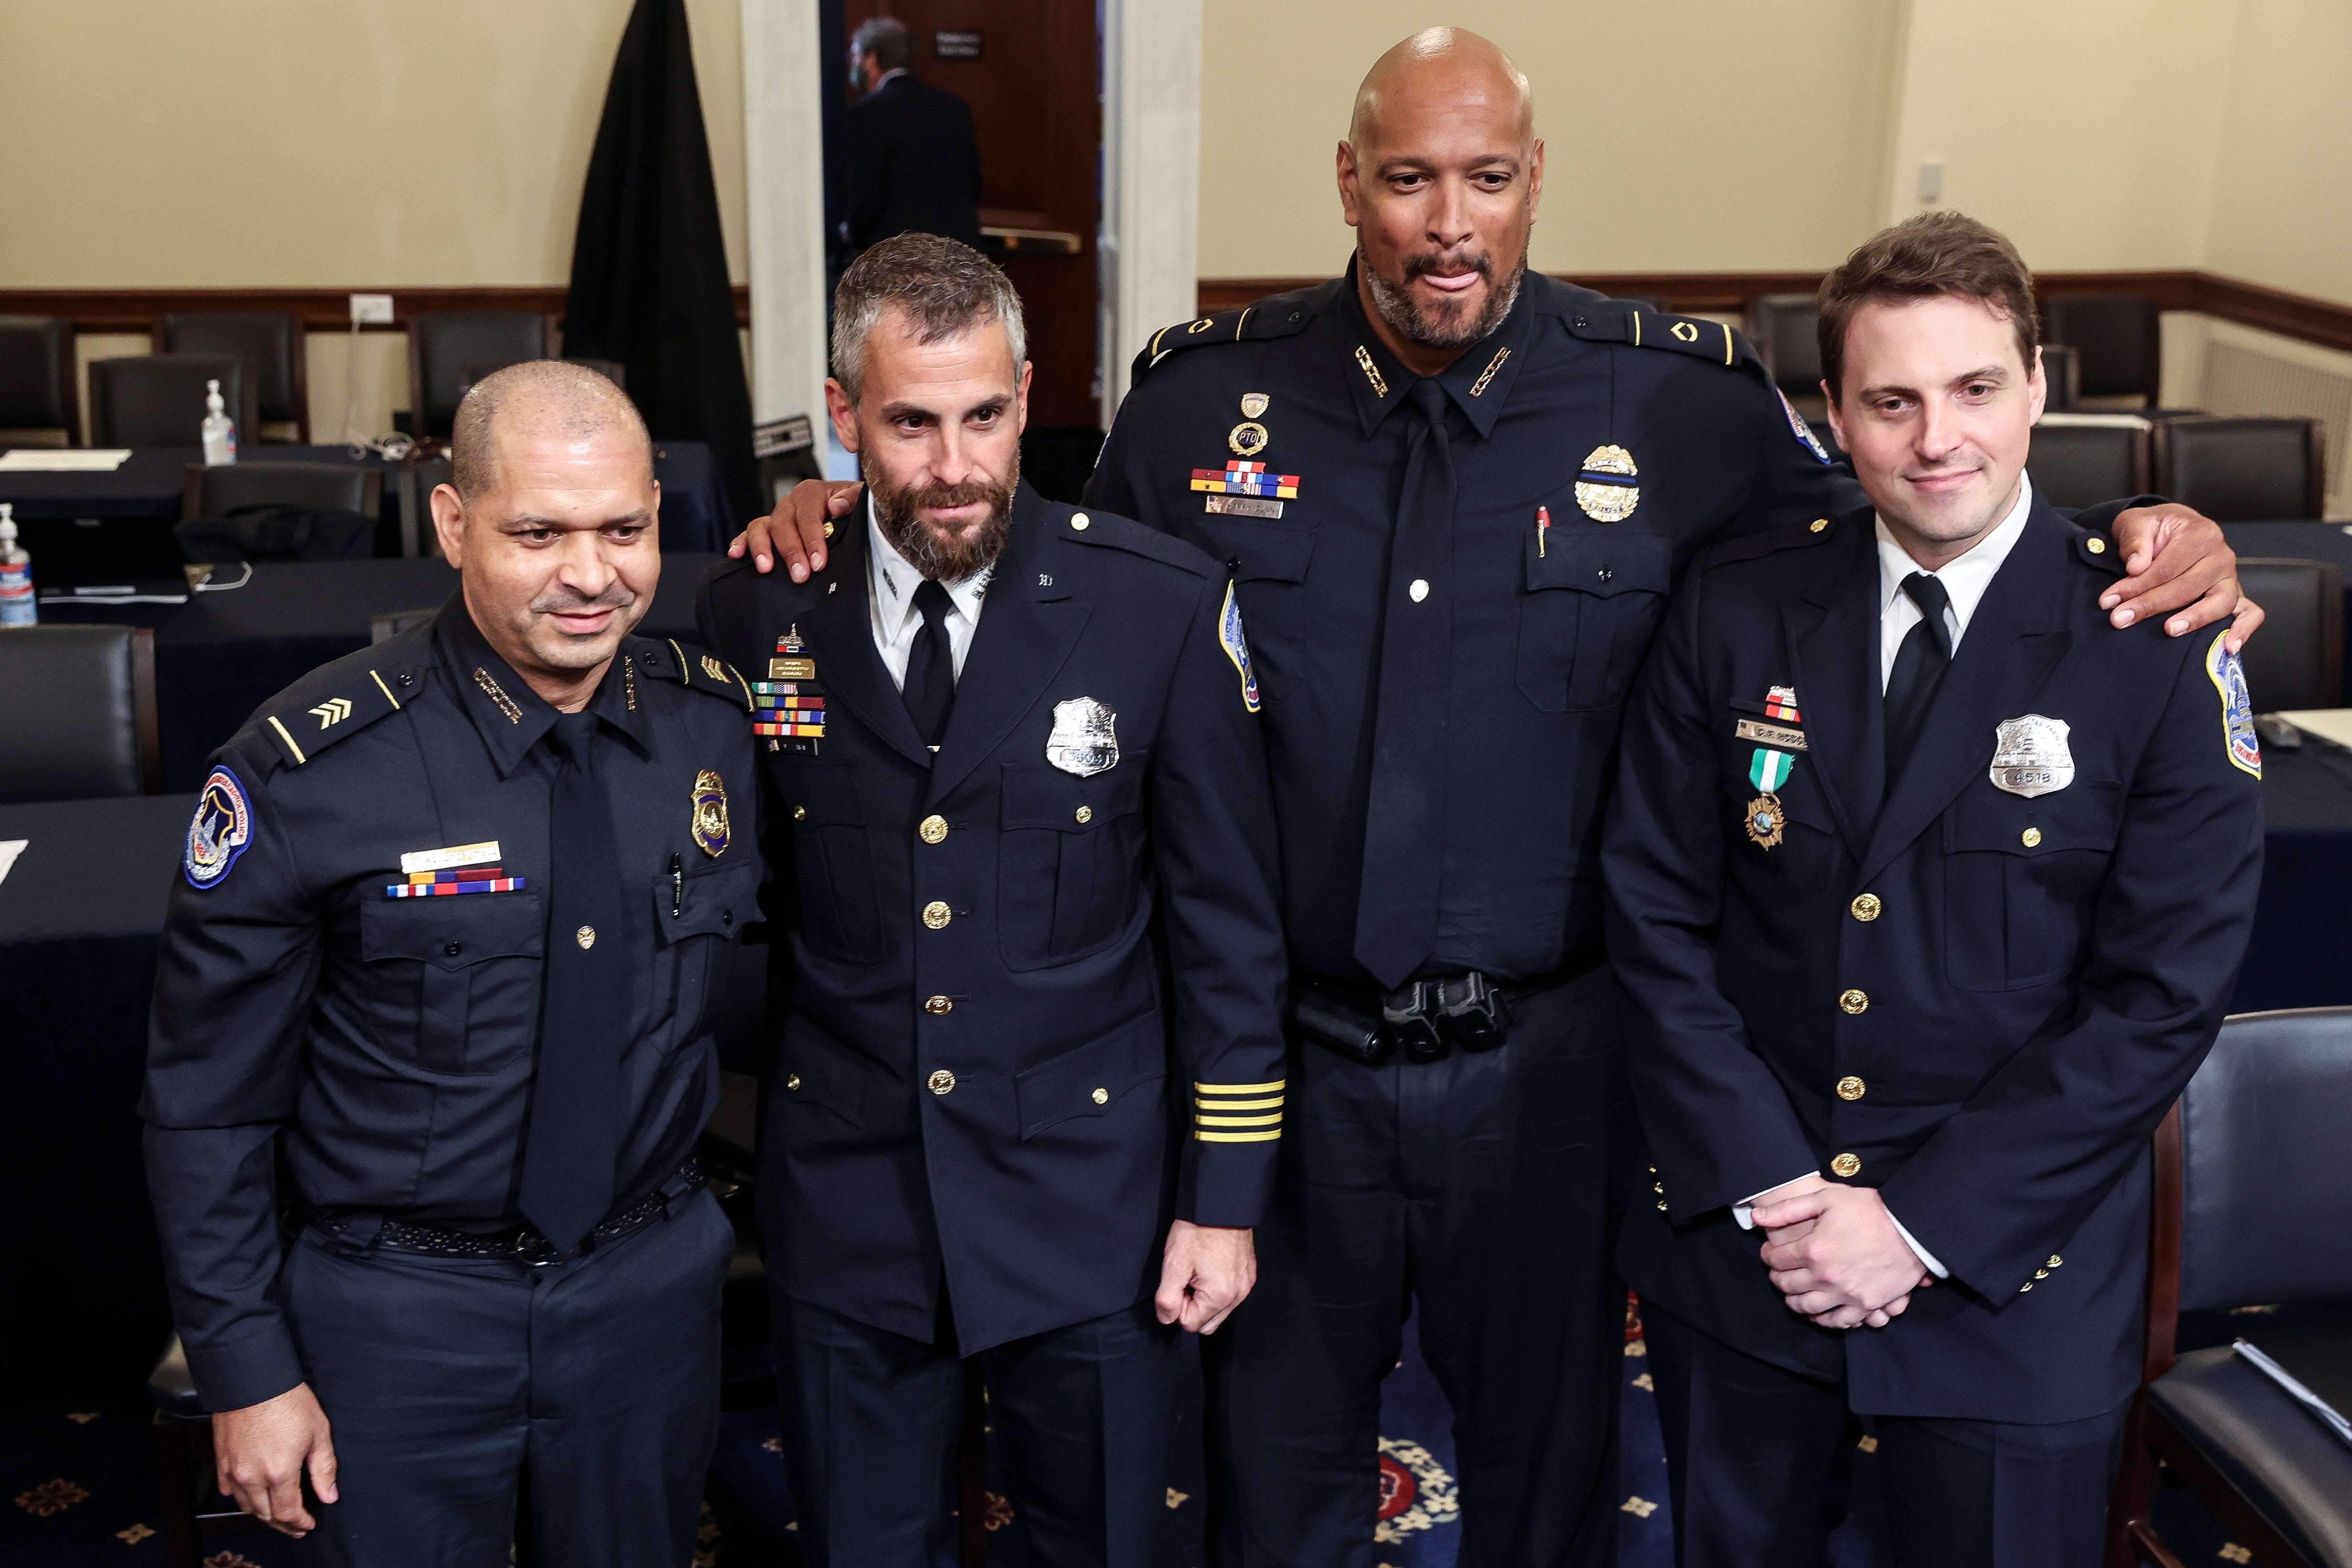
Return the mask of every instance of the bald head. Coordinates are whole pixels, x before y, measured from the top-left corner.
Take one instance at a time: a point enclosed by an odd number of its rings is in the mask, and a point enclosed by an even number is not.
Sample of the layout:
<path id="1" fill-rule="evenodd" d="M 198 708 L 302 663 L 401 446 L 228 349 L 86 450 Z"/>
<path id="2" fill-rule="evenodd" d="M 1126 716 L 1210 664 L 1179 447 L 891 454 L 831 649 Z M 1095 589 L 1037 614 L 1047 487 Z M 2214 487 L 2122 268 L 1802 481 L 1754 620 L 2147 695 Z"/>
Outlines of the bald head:
<path id="1" fill-rule="evenodd" d="M 1503 133 L 1523 149 L 1533 142 L 1533 109 L 1528 79 L 1504 51 L 1490 41 L 1465 29 L 1440 26 L 1423 30 L 1397 44 L 1378 59 L 1360 87 L 1350 120 L 1349 140 L 1361 158 L 1374 155 L 1391 121 L 1417 119 L 1431 113 L 1468 115 L 1491 133 Z"/>
<path id="2" fill-rule="evenodd" d="M 650 478 L 653 456 L 649 434 L 634 403 L 613 380 L 583 366 L 556 360 L 527 361 L 496 371 L 475 384 L 461 401 L 454 420 L 452 442 L 452 483 L 461 496 L 470 499 L 489 492 L 499 481 L 498 451 L 513 438 L 550 439 L 568 447 L 615 438 L 643 451 L 646 474 Z"/>

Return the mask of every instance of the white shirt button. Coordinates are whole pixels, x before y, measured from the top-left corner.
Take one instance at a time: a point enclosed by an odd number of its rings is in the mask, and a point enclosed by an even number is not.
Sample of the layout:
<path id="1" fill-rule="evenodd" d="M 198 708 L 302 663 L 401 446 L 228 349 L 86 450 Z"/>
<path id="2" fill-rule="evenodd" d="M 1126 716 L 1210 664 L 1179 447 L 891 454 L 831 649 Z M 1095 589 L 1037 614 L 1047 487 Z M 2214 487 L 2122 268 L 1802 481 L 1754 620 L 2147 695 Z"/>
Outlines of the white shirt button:
<path id="1" fill-rule="evenodd" d="M 1415 579 L 1410 585 L 1408 590 L 1410 598 L 1416 603 L 1423 602 L 1429 595 L 1430 585 L 1426 580 Z"/>

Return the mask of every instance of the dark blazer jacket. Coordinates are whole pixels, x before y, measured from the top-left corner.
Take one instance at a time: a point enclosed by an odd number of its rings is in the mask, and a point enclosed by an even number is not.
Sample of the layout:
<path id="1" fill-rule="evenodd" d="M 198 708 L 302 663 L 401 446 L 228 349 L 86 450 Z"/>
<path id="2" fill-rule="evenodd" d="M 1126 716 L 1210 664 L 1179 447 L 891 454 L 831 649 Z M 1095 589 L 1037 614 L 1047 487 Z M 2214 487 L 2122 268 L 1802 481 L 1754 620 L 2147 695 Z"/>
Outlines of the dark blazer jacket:
<path id="1" fill-rule="evenodd" d="M 1612 958 L 1628 994 L 1632 1077 L 1656 1174 L 1634 1206 L 1621 1254 L 1634 1288 L 1738 1349 L 1802 1373 L 1846 1379 L 1853 1408 L 1864 1412 L 2053 1423 L 2112 1410 L 2136 1384 L 2147 1256 L 2148 1137 L 2214 1039 L 2251 926 L 2262 858 L 2259 768 L 2242 684 L 2215 628 L 2174 640 L 2155 625 L 2112 630 L 2095 600 L 2118 570 L 2118 552 L 2040 501 L 1968 626 L 1906 772 L 1888 791 L 1884 775 L 1878 564 L 1871 510 L 1733 542 L 1703 556 L 1679 592 L 1630 713 L 1605 851 Z M 1885 1330 L 1822 1331 L 1787 1310 L 1728 1205 L 1814 1170 L 1882 1190 L 1891 1213 L 1950 1270 Z M 2030 715 L 2064 722 L 2072 780 L 2033 795 L 1998 786 L 1992 778 L 1999 728 Z M 1802 735 L 1780 800 L 1780 841 L 1768 847 L 1748 831 L 1759 723 Z M 1765 713 L 1772 687 L 1794 688 L 1795 720 Z"/>
<path id="2" fill-rule="evenodd" d="M 845 226 L 852 252 L 903 232 L 943 235 L 978 248 L 982 241 L 977 210 L 983 184 L 971 110 L 961 97 L 902 74 L 845 107 L 843 121 L 848 200 Z"/>
<path id="3" fill-rule="evenodd" d="M 1265 764 L 1229 581 L 1204 554 L 1127 520 L 1044 500 L 1024 485 L 936 756 L 922 744 L 872 639 L 866 526 L 844 528 L 824 570 L 802 585 L 727 566 L 705 588 L 702 626 L 756 681 L 791 638 L 822 689 L 821 737 L 762 737 L 759 754 L 770 807 L 771 928 L 785 956 L 781 1057 L 769 1091 L 758 1197 L 770 1264 L 792 1295 L 901 1335 L 930 1340 L 943 1278 L 965 1353 L 1131 1306 L 1154 1287 L 1168 1219 L 1254 1226 L 1273 1183 L 1285 1075 L 1279 1014 L 1284 977 Z M 1066 744 L 1086 699 L 1109 710 L 1116 760 L 1074 758 Z"/>

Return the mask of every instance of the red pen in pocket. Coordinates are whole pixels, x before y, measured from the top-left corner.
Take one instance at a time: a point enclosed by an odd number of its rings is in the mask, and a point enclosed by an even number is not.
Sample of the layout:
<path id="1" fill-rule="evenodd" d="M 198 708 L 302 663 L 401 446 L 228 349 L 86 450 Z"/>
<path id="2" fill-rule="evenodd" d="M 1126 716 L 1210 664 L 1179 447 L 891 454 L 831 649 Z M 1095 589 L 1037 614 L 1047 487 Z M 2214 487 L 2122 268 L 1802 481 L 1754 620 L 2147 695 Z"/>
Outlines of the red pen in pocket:
<path id="1" fill-rule="evenodd" d="M 1537 514 L 1538 539 L 1539 559 L 1547 554 L 1548 531 L 1551 524 L 1548 507 L 1539 506 Z"/>

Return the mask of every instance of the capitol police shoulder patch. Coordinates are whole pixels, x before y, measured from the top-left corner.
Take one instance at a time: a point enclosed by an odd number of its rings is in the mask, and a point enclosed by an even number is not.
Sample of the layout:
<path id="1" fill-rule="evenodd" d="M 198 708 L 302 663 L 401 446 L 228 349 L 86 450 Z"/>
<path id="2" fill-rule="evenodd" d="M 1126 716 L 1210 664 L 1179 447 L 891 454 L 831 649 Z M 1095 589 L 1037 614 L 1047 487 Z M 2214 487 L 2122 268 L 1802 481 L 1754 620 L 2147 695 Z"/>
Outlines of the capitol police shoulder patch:
<path id="1" fill-rule="evenodd" d="M 1261 705 L 1258 682 L 1255 676 L 1234 584 L 1229 581 L 1220 617 L 1220 641 L 1241 678 L 1243 697 L 1246 709 L 1253 713 L 1259 712 Z"/>
<path id="2" fill-rule="evenodd" d="M 2262 762 L 2250 697 L 2240 658 L 2226 648 L 2227 629 L 2216 635 L 2205 657 L 2205 669 L 2221 697 L 2226 754 L 2233 765 L 2258 779 L 2262 776 Z"/>
<path id="3" fill-rule="evenodd" d="M 1831 465 L 1833 461 L 1831 455 L 1802 416 L 1799 413 L 1784 393 L 1775 387 L 1775 391 L 1780 399 L 1792 433 L 1799 442 L 1822 465 Z"/>
<path id="4" fill-rule="evenodd" d="M 215 766 L 207 777 L 187 835 L 184 854 L 184 873 L 191 887 L 207 889 L 225 878 L 252 837 L 252 815 L 244 784 L 226 766 Z"/>

